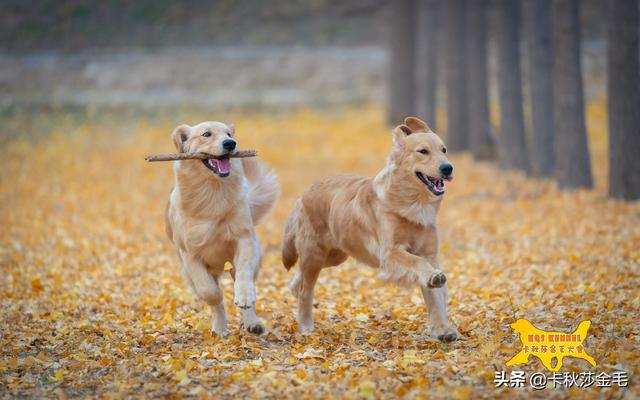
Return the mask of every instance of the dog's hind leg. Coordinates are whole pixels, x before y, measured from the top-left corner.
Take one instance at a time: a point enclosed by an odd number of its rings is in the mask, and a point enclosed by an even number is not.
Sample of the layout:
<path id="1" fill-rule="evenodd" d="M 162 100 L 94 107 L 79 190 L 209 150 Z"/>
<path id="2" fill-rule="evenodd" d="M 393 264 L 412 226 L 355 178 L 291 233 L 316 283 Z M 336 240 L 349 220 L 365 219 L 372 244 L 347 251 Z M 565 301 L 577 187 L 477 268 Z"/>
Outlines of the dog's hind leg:
<path id="1" fill-rule="evenodd" d="M 310 334 L 313 330 L 314 326 L 312 314 L 313 305 L 314 289 L 316 283 L 320 272 L 324 265 L 325 261 L 325 257 L 318 255 L 312 255 L 306 254 L 301 257 L 300 268 L 293 279 L 290 284 L 291 291 L 298 298 L 298 307 L 297 318 L 299 332 L 305 334 Z"/>
<path id="2" fill-rule="evenodd" d="M 299 326 L 299 331 L 304 334 L 310 334 L 313 330 L 314 326 L 312 314 L 314 294 L 314 289 L 320 272 L 323 268 L 336 266 L 345 261 L 348 257 L 345 253 L 339 250 L 331 250 L 325 258 L 324 262 L 322 262 L 322 257 L 313 258 L 305 257 L 300 264 L 300 270 L 296 274 L 290 285 L 292 292 L 298 300 L 298 314 L 297 318 Z"/>
<path id="3" fill-rule="evenodd" d="M 218 277 L 211 274 L 208 270 L 205 264 L 181 251 L 180 256 L 182 262 L 184 275 L 188 280 L 188 282 L 198 297 L 206 302 L 210 307 L 212 315 L 212 324 L 211 331 L 223 337 L 227 334 L 227 327 L 226 316 L 223 301 L 223 293 L 219 285 Z"/>
<path id="4" fill-rule="evenodd" d="M 348 256 L 346 253 L 340 250 L 336 249 L 331 249 L 333 250 L 330 250 L 326 260 L 326 266 L 337 266 L 341 264 L 345 261 L 347 260 Z"/>
<path id="5" fill-rule="evenodd" d="M 329 267 L 336 266 L 344 262 L 348 258 L 348 254 L 336 249 L 332 249 L 328 254 L 324 263 L 324 267 Z M 302 275 L 302 266 L 288 285 L 293 295 L 298 299 L 300 295 L 301 289 L 303 284 Z"/>

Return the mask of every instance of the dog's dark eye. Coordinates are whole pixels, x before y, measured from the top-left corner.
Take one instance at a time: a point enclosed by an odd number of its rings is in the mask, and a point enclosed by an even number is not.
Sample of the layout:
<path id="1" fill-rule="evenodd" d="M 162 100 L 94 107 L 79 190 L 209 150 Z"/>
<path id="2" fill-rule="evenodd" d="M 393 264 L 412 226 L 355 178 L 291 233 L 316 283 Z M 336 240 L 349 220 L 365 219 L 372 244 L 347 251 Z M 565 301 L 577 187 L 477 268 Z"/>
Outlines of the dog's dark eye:
<path id="1" fill-rule="evenodd" d="M 447 151 L 446 147 L 445 149 L 444 147 L 442 150 L 443 153 L 446 153 Z"/>
<path id="2" fill-rule="evenodd" d="M 205 132 L 201 135 L 204 137 L 209 137 L 211 136 L 211 132 L 207 132 L 209 131 Z"/>
<path id="3" fill-rule="evenodd" d="M 417 151 L 420 153 L 425 155 L 430 153 L 429 152 L 427 149 L 426 149 L 421 149 Z"/>

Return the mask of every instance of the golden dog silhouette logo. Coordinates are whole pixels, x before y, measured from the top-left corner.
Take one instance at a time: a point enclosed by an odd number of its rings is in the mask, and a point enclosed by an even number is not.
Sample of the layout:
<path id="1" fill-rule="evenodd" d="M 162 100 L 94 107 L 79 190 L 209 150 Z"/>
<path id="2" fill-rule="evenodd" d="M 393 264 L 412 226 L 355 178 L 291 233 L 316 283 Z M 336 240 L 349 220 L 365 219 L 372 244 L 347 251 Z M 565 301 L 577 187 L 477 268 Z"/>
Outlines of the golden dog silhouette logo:
<path id="1" fill-rule="evenodd" d="M 563 357 L 571 357 L 578 358 L 588 361 L 592 366 L 596 366 L 596 362 L 593 357 L 587 354 L 584 344 L 591 321 L 587 320 L 580 322 L 576 330 L 571 333 L 545 331 L 537 328 L 530 322 L 525 319 L 520 319 L 511 325 L 515 332 L 519 334 L 522 345 L 522 350 L 508 361 L 505 365 L 509 366 L 528 363 L 530 355 L 532 355 L 538 358 L 549 371 L 558 371 L 563 366 Z M 552 365 L 552 359 L 556 359 L 555 365 Z"/>

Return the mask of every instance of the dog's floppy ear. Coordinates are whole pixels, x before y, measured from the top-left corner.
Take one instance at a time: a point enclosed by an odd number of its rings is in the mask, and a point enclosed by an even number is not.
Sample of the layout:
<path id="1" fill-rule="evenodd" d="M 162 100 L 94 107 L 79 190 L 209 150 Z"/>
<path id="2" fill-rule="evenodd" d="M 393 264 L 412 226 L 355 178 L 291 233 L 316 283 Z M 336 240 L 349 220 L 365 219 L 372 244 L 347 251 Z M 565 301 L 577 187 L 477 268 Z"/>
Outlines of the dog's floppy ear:
<path id="1" fill-rule="evenodd" d="M 191 128 L 189 125 L 183 124 L 174 129 L 172 136 L 173 141 L 177 151 L 181 153 L 184 152 L 184 144 L 188 138 Z"/>
<path id="2" fill-rule="evenodd" d="M 235 125 L 233 123 L 229 123 L 228 125 L 227 123 L 229 136 L 233 137 L 235 134 Z"/>
<path id="3" fill-rule="evenodd" d="M 420 131 L 427 132 L 431 132 L 431 130 L 427 124 L 423 121 L 416 117 L 410 116 L 406 118 L 405 117 L 404 124 L 408 126 L 412 132 L 416 132 Z"/>
<path id="4" fill-rule="evenodd" d="M 392 133 L 393 137 L 393 149 L 400 149 L 405 138 L 414 132 L 406 125 L 402 124 L 395 127 Z"/>

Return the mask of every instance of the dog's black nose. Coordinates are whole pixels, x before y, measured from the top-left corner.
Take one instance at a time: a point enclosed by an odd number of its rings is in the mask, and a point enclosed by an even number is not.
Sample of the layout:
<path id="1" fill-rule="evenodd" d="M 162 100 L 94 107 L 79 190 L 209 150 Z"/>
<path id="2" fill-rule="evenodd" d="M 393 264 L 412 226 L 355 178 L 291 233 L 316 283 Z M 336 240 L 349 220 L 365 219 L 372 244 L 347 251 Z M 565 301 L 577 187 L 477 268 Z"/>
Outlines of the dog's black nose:
<path id="1" fill-rule="evenodd" d="M 451 164 L 447 163 L 442 163 L 439 168 L 441 173 L 443 176 L 447 176 L 451 175 L 453 170 L 453 166 Z"/>
<path id="2" fill-rule="evenodd" d="M 225 150 L 229 151 L 233 151 L 236 147 L 236 143 L 235 141 L 230 139 L 227 139 L 223 141 L 222 145 Z"/>

